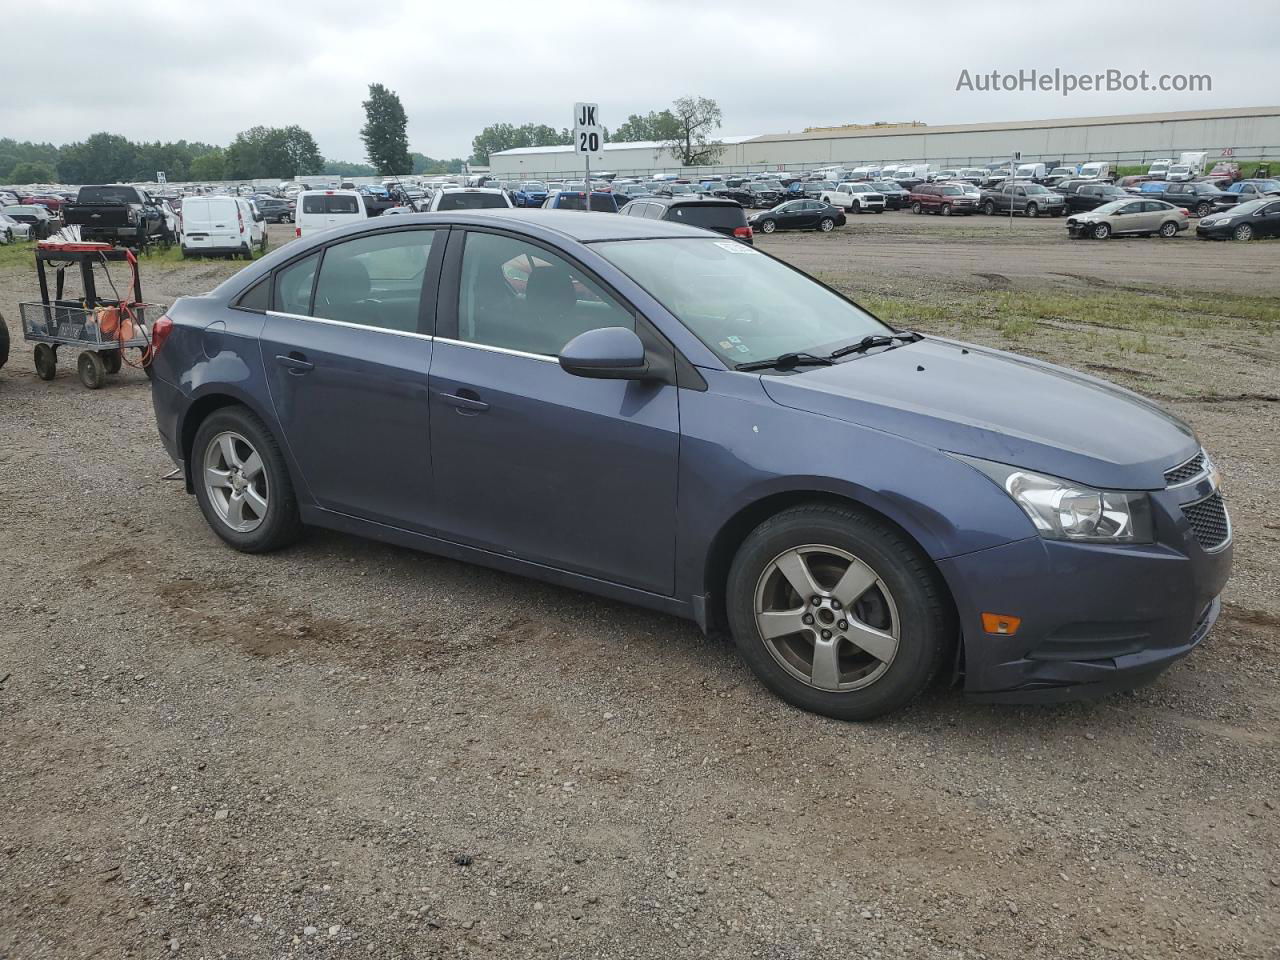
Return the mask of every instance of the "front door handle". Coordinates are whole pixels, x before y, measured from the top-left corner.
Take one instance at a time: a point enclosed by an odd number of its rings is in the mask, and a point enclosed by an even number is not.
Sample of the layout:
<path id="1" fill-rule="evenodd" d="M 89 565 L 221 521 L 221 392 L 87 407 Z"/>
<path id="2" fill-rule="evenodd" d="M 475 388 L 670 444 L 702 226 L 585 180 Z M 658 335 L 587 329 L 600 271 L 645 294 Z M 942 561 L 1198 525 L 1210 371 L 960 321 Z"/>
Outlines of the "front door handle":
<path id="1" fill-rule="evenodd" d="M 460 391 L 459 395 L 444 394 L 440 395 L 441 400 L 457 408 L 460 413 L 467 414 L 481 413 L 489 410 L 489 404 L 481 400 L 475 395 L 465 395 L 472 393 L 468 391 Z"/>
<path id="2" fill-rule="evenodd" d="M 303 375 L 314 369 L 314 364 L 306 360 L 304 355 L 296 351 L 286 355 L 277 355 L 275 359 L 278 364 L 286 368 L 291 375 Z"/>

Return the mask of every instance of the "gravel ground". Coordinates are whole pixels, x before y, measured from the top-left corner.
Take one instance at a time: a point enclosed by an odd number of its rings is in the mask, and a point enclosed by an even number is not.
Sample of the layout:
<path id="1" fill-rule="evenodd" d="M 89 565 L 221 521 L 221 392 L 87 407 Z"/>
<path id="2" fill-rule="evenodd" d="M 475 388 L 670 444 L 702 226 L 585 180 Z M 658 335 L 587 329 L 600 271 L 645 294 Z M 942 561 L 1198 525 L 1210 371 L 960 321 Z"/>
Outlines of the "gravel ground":
<path id="1" fill-rule="evenodd" d="M 1097 703 L 1041 708 L 979 707 L 942 688 L 890 720 L 855 726 L 797 712 L 765 693 L 722 639 L 706 639 L 685 622 L 471 566 L 324 532 L 277 556 L 245 557 L 221 546 L 176 482 L 154 432 L 145 377 L 130 369 L 93 394 L 67 368 L 52 384 L 37 381 L 21 341 L 0 381 L 0 820 L 0 959 L 90 957 L 725 957 L 798 958 L 1280 957 L 1280 523 L 1273 512 L 1280 462 L 1276 392 L 1280 355 L 1274 319 L 1249 333 L 1246 353 L 1204 328 L 1116 357 L 1092 357 L 1130 384 L 1168 375 L 1176 339 L 1180 379 L 1201 386 L 1175 402 L 1223 464 L 1237 528 L 1237 566 L 1223 619 L 1203 647 L 1150 688 Z M 1278 244 L 1199 244 L 1186 239 L 1068 244 L 1059 222 L 1005 224 L 884 214 L 831 236 L 775 235 L 761 245 L 856 292 L 961 303 L 1003 288 L 1088 291 L 1096 281 L 1189 294 L 1244 284 L 1272 296 Z M 239 265 L 202 263 L 144 267 L 150 299 L 206 290 Z M 0 269 L 0 310 L 16 330 L 16 302 L 35 292 L 29 269 Z M 1079 365 L 1070 334 L 1044 328 L 1014 346 Z M 1001 331 L 968 326 L 964 335 L 1010 347 Z"/>

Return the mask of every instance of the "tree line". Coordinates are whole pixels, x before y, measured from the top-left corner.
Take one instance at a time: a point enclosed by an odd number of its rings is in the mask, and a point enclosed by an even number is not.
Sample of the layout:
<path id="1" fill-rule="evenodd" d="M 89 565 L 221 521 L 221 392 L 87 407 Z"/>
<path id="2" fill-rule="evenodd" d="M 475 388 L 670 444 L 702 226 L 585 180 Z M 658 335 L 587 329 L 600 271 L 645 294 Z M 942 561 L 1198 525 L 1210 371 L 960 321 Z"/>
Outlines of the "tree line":
<path id="1" fill-rule="evenodd" d="M 723 114 L 715 100 L 698 96 L 687 96 L 676 99 L 671 107 L 642 114 L 632 114 L 614 131 L 605 130 L 605 142 L 631 142 L 654 141 L 658 152 L 667 152 L 683 165 L 704 165 L 714 163 L 725 149 L 714 137 L 721 124 Z M 471 162 L 488 165 L 492 154 L 515 148 L 572 144 L 572 130 L 539 123 L 512 124 L 498 123 L 486 127 L 473 139 Z"/>

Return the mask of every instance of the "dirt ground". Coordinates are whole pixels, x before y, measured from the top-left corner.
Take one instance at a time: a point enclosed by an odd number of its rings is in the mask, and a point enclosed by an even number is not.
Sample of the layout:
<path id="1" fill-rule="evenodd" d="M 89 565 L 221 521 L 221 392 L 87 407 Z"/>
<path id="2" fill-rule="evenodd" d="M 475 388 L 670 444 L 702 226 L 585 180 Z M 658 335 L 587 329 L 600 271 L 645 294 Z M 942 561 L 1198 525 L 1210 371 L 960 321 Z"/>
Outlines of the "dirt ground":
<path id="1" fill-rule="evenodd" d="M 155 433 L 145 376 L 129 368 L 100 392 L 84 391 L 67 366 L 51 384 L 36 379 L 20 338 L 0 388 L 0 958 L 564 957 L 889 958 L 1278 958 L 1280 954 L 1280 410 L 1280 243 L 1207 244 L 1189 238 L 1069 243 L 1060 221 L 945 220 L 897 214 L 852 219 L 844 232 L 763 237 L 760 245 L 860 297 L 904 326 L 958 335 L 1084 367 L 1154 395 L 1192 423 L 1223 468 L 1236 531 L 1236 569 L 1220 623 L 1202 647 L 1149 688 L 1096 703 L 1037 708 L 978 706 L 941 687 L 898 716 L 861 726 L 791 710 L 755 683 L 726 640 L 705 638 L 689 623 L 487 570 L 322 531 L 280 555 L 248 557 L 222 547 L 176 481 Z M 162 302 L 210 288 L 238 263 L 144 263 L 148 298 Z M 0 311 L 17 332 L 17 301 L 35 296 L 29 266 L 0 266 Z"/>

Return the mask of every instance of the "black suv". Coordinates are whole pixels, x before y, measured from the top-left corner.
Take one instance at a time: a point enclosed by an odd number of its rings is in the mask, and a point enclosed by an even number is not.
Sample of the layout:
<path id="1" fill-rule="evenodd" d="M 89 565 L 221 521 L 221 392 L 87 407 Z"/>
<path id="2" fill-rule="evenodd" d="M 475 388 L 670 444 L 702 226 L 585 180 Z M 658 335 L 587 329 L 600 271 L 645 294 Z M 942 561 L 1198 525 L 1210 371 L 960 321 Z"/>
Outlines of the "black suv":
<path id="1" fill-rule="evenodd" d="M 1085 212 L 1115 200 L 1128 199 L 1134 195 L 1117 186 L 1100 181 L 1071 180 L 1054 189 L 1064 196 L 1067 213 Z"/>
<path id="2" fill-rule="evenodd" d="M 618 212 L 623 215 L 683 223 L 711 230 L 753 245 L 753 232 L 747 221 L 742 205 L 732 200 L 709 197 L 658 197 L 654 196 L 632 201 Z"/>
<path id="3" fill-rule="evenodd" d="M 1195 216 L 1201 218 L 1209 216 L 1214 210 L 1235 205 L 1241 198 L 1240 194 L 1222 190 L 1208 182 L 1174 182 L 1169 184 L 1159 197 L 1175 205 L 1186 209 Z"/>

